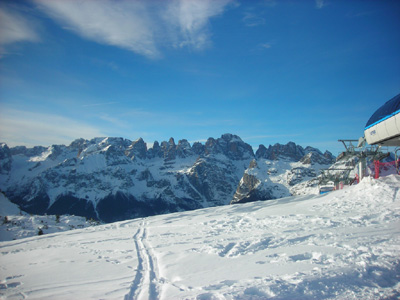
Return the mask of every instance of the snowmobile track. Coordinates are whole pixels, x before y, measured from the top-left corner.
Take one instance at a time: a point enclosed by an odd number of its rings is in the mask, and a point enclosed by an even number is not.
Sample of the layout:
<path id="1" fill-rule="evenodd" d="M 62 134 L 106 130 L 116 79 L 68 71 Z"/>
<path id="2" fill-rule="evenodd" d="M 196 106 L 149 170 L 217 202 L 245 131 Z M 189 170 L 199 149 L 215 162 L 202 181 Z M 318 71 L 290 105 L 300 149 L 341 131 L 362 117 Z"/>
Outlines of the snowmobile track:
<path id="1" fill-rule="evenodd" d="M 125 300 L 134 299 L 147 299 L 151 300 L 160 299 L 160 291 L 158 275 L 158 268 L 156 260 L 150 252 L 150 246 L 146 240 L 147 236 L 147 229 L 143 221 L 139 228 L 133 237 L 138 258 L 138 262 L 137 271 L 129 292 L 125 297 Z"/>

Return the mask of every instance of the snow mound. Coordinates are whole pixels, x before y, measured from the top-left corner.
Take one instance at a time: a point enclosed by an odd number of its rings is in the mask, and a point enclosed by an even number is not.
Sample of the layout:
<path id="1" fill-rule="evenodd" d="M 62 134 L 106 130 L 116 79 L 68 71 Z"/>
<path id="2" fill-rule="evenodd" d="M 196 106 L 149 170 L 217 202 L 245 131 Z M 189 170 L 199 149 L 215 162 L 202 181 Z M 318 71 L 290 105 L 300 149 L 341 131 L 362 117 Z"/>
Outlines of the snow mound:
<path id="1" fill-rule="evenodd" d="M 365 178 L 359 185 L 322 195 L 300 196 L 156 216 L 21 240 L 0 243 L 1 272 L 0 295 L 6 298 L 17 298 L 55 299 L 67 297 L 71 299 L 310 299 L 399 299 L 400 292 L 400 177 L 392 175 L 378 180 Z"/>

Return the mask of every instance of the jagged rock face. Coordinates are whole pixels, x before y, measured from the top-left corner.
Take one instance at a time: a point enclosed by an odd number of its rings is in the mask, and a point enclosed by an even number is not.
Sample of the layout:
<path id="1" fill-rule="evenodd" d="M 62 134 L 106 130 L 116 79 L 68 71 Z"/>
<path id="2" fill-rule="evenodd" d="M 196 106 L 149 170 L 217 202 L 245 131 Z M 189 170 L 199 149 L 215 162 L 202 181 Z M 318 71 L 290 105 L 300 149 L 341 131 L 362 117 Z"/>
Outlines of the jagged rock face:
<path id="1" fill-rule="evenodd" d="M 237 189 L 232 201 L 231 200 L 231 204 L 244 203 L 257 201 L 262 200 L 266 200 L 271 199 L 270 196 L 266 198 L 269 198 L 267 199 L 263 199 L 265 195 L 261 195 L 259 190 L 256 189 L 257 185 L 261 183 L 260 182 L 255 176 L 245 173 Z"/>
<path id="2" fill-rule="evenodd" d="M 147 157 L 148 159 L 152 159 L 157 157 L 159 158 L 163 157 L 163 155 L 161 151 L 161 148 L 158 141 L 155 141 L 152 148 L 148 149 L 147 153 Z"/>
<path id="3" fill-rule="evenodd" d="M 328 162 L 333 164 L 334 163 L 336 162 L 336 158 L 331 152 L 327 151 L 326 150 L 323 156 L 327 159 Z"/>
<path id="4" fill-rule="evenodd" d="M 125 152 L 125 155 L 133 159 L 136 157 L 137 157 L 140 159 L 145 159 L 147 154 L 147 146 L 143 139 L 141 138 L 140 138 L 136 141 L 132 142 L 132 143 Z"/>
<path id="5" fill-rule="evenodd" d="M 229 204 L 237 187 L 237 185 L 245 169 L 245 165 L 250 161 L 244 160 L 241 168 L 229 160 L 219 160 L 212 157 L 208 157 L 206 158 L 200 158 L 191 169 L 187 176 L 188 180 L 190 184 L 198 194 L 202 195 L 203 199 L 212 206 Z"/>
<path id="6" fill-rule="evenodd" d="M 46 150 L 46 148 L 41 146 L 36 146 L 32 148 L 27 148 L 24 146 L 19 146 L 9 149 L 11 150 L 11 154 L 14 155 L 22 154 L 29 157 L 36 156 Z"/>
<path id="7" fill-rule="evenodd" d="M 326 151 L 323 155 L 322 152 L 315 148 L 307 146 L 304 150 L 306 154 L 302 157 L 300 161 L 304 164 L 323 164 L 327 165 L 328 164 L 333 164 L 335 161 L 335 157 L 328 151 Z"/>
<path id="8" fill-rule="evenodd" d="M 256 153 L 256 158 L 258 159 L 262 158 L 270 160 L 276 160 L 285 158 L 293 161 L 297 161 L 301 159 L 305 154 L 304 149 L 300 146 L 290 141 L 287 145 L 282 145 L 278 143 L 273 146 L 270 145 L 267 149 L 264 146 L 260 145 L 260 147 Z"/>
<path id="9" fill-rule="evenodd" d="M 176 153 L 177 149 L 174 139 L 171 137 L 168 143 L 166 142 L 162 142 L 161 147 L 162 152 L 164 153 L 164 157 L 166 161 L 170 161 L 175 159 L 176 157 Z"/>
<path id="10" fill-rule="evenodd" d="M 195 142 L 192 147 L 192 149 L 193 153 L 194 153 L 200 156 L 200 155 L 204 155 L 205 153 L 205 146 L 199 142 Z"/>
<path id="11" fill-rule="evenodd" d="M 193 155 L 193 152 L 190 143 L 185 139 L 181 140 L 180 139 L 176 148 L 176 153 L 178 157 L 183 158 Z"/>
<path id="12" fill-rule="evenodd" d="M 304 148 L 290 141 L 287 145 L 282 145 L 278 143 L 273 146 L 270 145 L 267 149 L 264 145 L 260 145 L 258 150 L 256 152 L 256 159 L 262 159 L 275 160 L 284 159 L 295 162 L 300 161 L 305 164 L 331 164 L 335 162 L 335 157 L 327 150 L 323 155 L 321 151 L 315 148 L 308 146 Z"/>
<path id="13" fill-rule="evenodd" d="M 147 158 L 163 158 L 169 161 L 175 160 L 177 158 L 182 158 L 189 157 L 193 155 L 200 155 L 204 154 L 204 145 L 197 142 L 193 144 L 192 148 L 190 144 L 186 139 L 179 140 L 176 146 L 175 141 L 172 137 L 168 142 L 164 141 L 160 144 L 156 141 L 154 142 L 153 147 L 147 150 Z"/>
<path id="14" fill-rule="evenodd" d="M 279 198 L 275 193 L 278 188 L 279 190 L 279 184 L 274 183 L 270 180 L 269 180 L 267 167 L 262 160 L 252 160 L 248 168 L 245 172 L 232 199 L 231 204 L 248 203 L 246 202 L 262 201 L 274 199 Z M 286 194 L 279 196 L 288 196 Z"/>
<path id="15" fill-rule="evenodd" d="M 208 139 L 205 145 L 205 152 L 208 154 L 212 154 L 216 155 L 218 154 L 222 154 L 233 160 L 250 159 L 254 158 L 254 154 L 251 146 L 243 142 L 238 136 L 230 134 L 223 134 L 222 137 L 216 140 L 213 138 Z"/>
<path id="16" fill-rule="evenodd" d="M 257 153 L 255 155 L 257 159 L 263 158 L 267 159 L 268 153 L 267 155 L 268 150 L 265 146 L 261 144 L 256 152 Z"/>
<path id="17" fill-rule="evenodd" d="M 249 166 L 249 170 L 246 170 L 240 182 L 231 202 L 231 204 L 244 203 L 262 200 L 266 200 L 273 199 L 273 197 L 269 191 L 258 188 L 262 183 L 257 177 L 254 173 L 254 170 L 260 171 L 258 166 L 256 160 L 252 160 Z"/>

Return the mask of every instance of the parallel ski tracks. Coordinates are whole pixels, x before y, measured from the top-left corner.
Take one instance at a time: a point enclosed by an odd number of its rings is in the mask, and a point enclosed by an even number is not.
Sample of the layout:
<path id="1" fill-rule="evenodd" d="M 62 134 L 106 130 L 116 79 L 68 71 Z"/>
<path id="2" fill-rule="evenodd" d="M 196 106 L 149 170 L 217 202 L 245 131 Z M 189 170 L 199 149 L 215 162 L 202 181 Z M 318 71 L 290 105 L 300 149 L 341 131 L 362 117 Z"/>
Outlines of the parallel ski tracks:
<path id="1" fill-rule="evenodd" d="M 133 237 L 137 254 L 138 260 L 137 272 L 130 288 L 129 294 L 125 295 L 125 300 L 135 299 L 136 300 L 157 300 L 161 298 L 161 286 L 164 280 L 160 280 L 159 275 L 157 260 L 151 252 L 151 247 L 147 240 L 147 229 L 143 221 L 139 228 Z"/>

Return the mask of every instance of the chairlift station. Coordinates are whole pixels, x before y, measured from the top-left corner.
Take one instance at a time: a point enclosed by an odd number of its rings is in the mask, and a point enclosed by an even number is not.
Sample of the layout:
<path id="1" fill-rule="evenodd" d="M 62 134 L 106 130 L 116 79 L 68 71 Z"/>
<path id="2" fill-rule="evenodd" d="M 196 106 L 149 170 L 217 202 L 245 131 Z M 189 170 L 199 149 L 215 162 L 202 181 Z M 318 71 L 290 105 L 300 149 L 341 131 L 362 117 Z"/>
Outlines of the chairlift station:
<path id="1" fill-rule="evenodd" d="M 359 140 L 343 139 L 338 142 L 342 142 L 346 150 L 337 157 L 337 162 L 348 159 L 351 161 L 346 163 L 344 168 L 333 168 L 322 170 L 319 186 L 320 194 L 322 194 L 333 190 L 339 188 L 339 183 L 343 185 L 351 185 L 357 180 L 361 180 L 365 174 L 367 161 L 379 161 L 389 156 L 389 152 L 385 153 L 381 151 L 381 146 L 391 146 L 400 147 L 400 94 L 388 101 L 373 114 L 365 125 L 364 134 Z M 395 153 L 396 168 L 399 169 L 397 162 L 398 159 L 397 154 L 400 148 L 396 148 Z M 354 175 L 355 165 L 356 161 L 358 164 L 358 174 L 351 176 L 351 172 Z M 368 142 L 368 147 L 365 146 Z"/>

